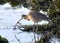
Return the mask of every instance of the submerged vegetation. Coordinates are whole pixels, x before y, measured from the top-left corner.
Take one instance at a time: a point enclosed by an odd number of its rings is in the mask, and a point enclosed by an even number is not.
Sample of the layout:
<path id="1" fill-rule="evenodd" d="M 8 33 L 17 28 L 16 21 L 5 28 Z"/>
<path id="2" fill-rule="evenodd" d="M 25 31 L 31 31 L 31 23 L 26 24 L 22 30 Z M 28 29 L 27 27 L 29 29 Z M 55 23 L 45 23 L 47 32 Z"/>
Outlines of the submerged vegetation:
<path id="1" fill-rule="evenodd" d="M 3 38 L 0 36 L 0 43 L 9 43 L 7 39 Z"/>
<path id="2" fill-rule="evenodd" d="M 30 10 L 33 10 L 33 11 L 40 11 L 40 10 L 46 11 L 47 12 L 47 14 L 49 17 L 51 21 L 50 25 L 48 24 L 47 25 L 38 25 L 38 27 L 39 29 L 38 30 L 39 33 L 43 33 L 45 37 L 44 37 L 39 41 L 39 43 L 50 43 L 48 42 L 48 38 L 51 37 L 53 35 L 57 36 L 58 38 L 60 38 L 60 0 L 0 0 L 0 4 L 3 4 L 7 2 L 10 2 L 11 5 L 13 6 L 20 5 L 20 6 L 23 5 L 24 7 L 26 7 L 26 8 L 30 8 Z M 24 31 L 30 31 L 31 30 L 32 31 L 33 25 L 32 26 L 24 26 L 25 29 Z M 46 33 L 46 31 L 49 31 Z M 47 42 L 46 42 L 46 39 L 47 39 Z M 46 34 L 48 34 L 47 36 Z M 49 36 L 50 34 L 51 36 Z M 38 43 L 38 40 L 37 43 Z M 49 32 L 49 34 L 48 33 Z M 45 33 L 46 33 L 46 34 Z M 49 37 L 48 36 L 49 36 Z"/>

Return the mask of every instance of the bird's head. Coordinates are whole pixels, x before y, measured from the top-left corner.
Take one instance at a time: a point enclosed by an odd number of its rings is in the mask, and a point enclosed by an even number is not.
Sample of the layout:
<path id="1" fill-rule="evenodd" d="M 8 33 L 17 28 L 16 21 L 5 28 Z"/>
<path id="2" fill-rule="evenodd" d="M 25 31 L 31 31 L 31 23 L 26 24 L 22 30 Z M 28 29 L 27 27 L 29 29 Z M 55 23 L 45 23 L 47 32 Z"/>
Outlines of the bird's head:
<path id="1" fill-rule="evenodd" d="M 22 18 L 25 19 L 27 18 L 27 15 L 22 15 Z"/>
<path id="2" fill-rule="evenodd" d="M 29 19 L 27 15 L 22 15 L 22 18 L 28 20 L 29 22 Z"/>

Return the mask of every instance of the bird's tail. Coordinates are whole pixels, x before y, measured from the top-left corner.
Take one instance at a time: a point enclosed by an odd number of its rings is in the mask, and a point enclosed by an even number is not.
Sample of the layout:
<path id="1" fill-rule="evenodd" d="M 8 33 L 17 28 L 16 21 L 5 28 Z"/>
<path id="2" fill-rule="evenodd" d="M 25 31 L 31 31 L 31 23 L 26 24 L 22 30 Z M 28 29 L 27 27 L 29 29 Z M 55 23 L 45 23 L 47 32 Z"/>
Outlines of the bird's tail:
<path id="1" fill-rule="evenodd" d="M 50 23 L 47 24 L 51 24 L 51 20 L 47 17 L 47 18 L 44 19 Z"/>
<path id="2" fill-rule="evenodd" d="M 49 18 L 48 22 L 50 23 L 47 24 L 51 25 L 52 23 L 52 22 Z"/>

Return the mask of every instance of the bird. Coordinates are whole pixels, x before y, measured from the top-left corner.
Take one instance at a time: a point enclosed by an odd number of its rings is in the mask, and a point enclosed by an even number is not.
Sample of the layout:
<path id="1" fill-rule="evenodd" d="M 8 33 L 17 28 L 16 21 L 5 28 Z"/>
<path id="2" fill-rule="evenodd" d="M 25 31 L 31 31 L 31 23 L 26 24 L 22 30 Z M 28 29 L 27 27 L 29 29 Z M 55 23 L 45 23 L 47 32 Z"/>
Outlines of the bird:
<path id="1" fill-rule="evenodd" d="M 49 17 L 48 17 L 45 15 L 37 11 L 31 11 L 26 15 L 24 14 L 23 13 L 22 18 L 29 21 L 33 21 L 35 26 L 36 23 L 38 25 L 38 21 L 39 22 L 41 22 L 43 20 L 48 21 L 50 24 L 50 20 Z M 36 32 L 38 30 L 38 26 L 37 27 Z M 35 30 L 35 29 L 34 28 L 34 30 Z"/>
<path id="2" fill-rule="evenodd" d="M 34 25 L 33 32 L 37 32 L 38 30 L 38 22 L 41 22 L 43 20 L 48 21 L 50 24 L 50 20 L 48 16 L 47 18 L 47 16 L 43 14 L 38 11 L 30 11 L 27 15 L 23 14 L 22 13 L 22 18 L 17 22 L 18 24 L 20 20 L 21 21 L 23 19 L 30 21 L 33 21 L 34 23 Z M 37 28 L 35 28 L 35 26 L 37 23 Z M 34 38 L 36 39 L 35 36 L 34 34 Z M 35 41 L 36 41 L 36 40 L 35 39 Z"/>
<path id="3" fill-rule="evenodd" d="M 22 18 L 29 21 L 33 21 L 34 23 L 34 25 L 33 32 L 37 32 L 38 30 L 38 22 L 41 22 L 43 20 L 48 21 L 50 24 L 50 20 L 49 17 L 48 17 L 45 15 L 37 11 L 31 11 L 26 15 L 22 15 Z M 37 27 L 35 29 L 35 24 L 37 24 Z M 35 37 L 35 39 L 36 39 L 36 38 Z"/>
<path id="4" fill-rule="evenodd" d="M 34 24 L 42 21 L 43 20 L 48 21 L 50 24 L 50 20 L 48 16 L 47 18 L 47 16 L 43 14 L 38 11 L 33 11 L 31 10 L 27 15 L 23 14 L 22 15 L 21 19 L 15 24 L 19 23 L 19 21 L 21 21 L 23 19 L 30 21 L 33 21 L 34 23 Z"/>

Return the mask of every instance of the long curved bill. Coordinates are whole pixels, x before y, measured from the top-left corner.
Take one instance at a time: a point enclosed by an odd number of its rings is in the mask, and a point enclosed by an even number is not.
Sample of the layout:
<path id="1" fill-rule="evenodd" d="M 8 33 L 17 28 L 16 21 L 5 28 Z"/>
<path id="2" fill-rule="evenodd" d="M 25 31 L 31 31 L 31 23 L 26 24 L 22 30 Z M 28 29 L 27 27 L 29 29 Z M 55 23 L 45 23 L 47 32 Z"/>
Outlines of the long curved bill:
<path id="1" fill-rule="evenodd" d="M 15 30 L 17 25 L 22 19 L 23 18 L 19 19 L 17 23 L 15 25 L 13 29 Z"/>
<path id="2" fill-rule="evenodd" d="M 18 24 L 22 19 L 22 18 L 17 22 Z"/>

